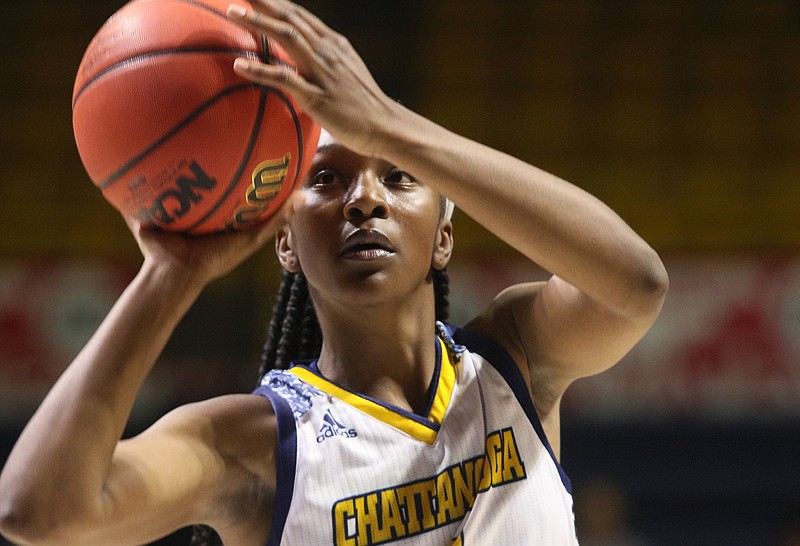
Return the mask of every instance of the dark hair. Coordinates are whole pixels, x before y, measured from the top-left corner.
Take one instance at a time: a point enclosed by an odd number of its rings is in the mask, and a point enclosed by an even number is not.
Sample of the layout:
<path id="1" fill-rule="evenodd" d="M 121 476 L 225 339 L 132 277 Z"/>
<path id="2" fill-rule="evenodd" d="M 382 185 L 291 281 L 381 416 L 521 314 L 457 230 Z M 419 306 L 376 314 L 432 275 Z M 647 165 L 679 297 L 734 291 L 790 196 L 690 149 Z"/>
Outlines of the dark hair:
<path id="1" fill-rule="evenodd" d="M 259 379 L 270 369 L 287 369 L 292 362 L 313 359 L 319 357 L 322 343 L 322 335 L 306 280 L 302 272 L 294 273 L 282 270 L 280 286 L 278 290 L 259 371 Z M 435 301 L 435 316 L 437 321 L 446 322 L 449 317 L 449 279 L 446 269 L 440 270 L 431 267 Z M 210 527 L 203 525 L 194 525 L 191 546 L 222 546 L 222 541 L 216 532 Z"/>

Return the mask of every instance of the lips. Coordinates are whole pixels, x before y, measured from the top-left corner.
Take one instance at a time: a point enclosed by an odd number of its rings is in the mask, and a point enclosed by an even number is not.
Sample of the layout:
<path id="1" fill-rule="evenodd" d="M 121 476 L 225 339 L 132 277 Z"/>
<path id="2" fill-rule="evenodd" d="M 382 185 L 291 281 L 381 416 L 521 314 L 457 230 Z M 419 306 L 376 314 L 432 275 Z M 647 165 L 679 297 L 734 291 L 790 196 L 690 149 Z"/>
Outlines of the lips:
<path id="1" fill-rule="evenodd" d="M 389 238 L 380 231 L 373 229 L 365 230 L 359 229 L 352 232 L 346 237 L 340 254 L 345 257 L 368 260 L 387 256 L 395 253 L 396 251 Z"/>

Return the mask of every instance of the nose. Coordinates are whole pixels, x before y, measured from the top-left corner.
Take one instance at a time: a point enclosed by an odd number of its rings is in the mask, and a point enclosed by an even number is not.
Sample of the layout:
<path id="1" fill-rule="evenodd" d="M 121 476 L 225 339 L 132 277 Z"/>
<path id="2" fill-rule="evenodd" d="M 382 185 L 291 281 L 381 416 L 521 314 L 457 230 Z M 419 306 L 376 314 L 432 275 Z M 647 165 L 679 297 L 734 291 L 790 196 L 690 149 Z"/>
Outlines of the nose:
<path id="1" fill-rule="evenodd" d="M 389 211 L 386 189 L 382 181 L 373 174 L 364 173 L 351 183 L 346 199 L 344 210 L 345 217 L 349 220 L 365 220 L 371 218 L 387 218 Z"/>

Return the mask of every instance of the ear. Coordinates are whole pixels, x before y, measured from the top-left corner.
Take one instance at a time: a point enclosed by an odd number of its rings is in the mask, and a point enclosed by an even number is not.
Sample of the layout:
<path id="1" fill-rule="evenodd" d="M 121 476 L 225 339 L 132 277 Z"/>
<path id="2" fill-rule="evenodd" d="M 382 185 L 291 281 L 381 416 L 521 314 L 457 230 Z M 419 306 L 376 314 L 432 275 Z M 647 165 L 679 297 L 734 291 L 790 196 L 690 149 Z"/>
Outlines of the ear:
<path id="1" fill-rule="evenodd" d="M 292 237 L 290 228 L 285 225 L 276 232 L 275 241 L 276 254 L 282 267 L 286 270 L 292 273 L 297 273 L 301 271 L 299 260 L 293 249 Z"/>
<path id="2" fill-rule="evenodd" d="M 432 267 L 438 270 L 443 270 L 448 264 L 452 255 L 453 243 L 453 229 L 452 222 L 446 218 L 442 218 L 439 225 L 432 257 Z"/>

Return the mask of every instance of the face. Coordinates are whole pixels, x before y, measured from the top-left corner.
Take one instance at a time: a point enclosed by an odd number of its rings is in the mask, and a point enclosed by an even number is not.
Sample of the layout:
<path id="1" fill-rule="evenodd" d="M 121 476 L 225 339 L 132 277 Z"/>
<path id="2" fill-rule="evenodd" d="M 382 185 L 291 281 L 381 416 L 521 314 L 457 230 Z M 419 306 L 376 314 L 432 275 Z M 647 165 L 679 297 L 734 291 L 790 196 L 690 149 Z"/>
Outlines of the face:
<path id="1" fill-rule="evenodd" d="M 361 156 L 336 143 L 330 135 L 323 131 L 311 168 L 304 183 L 305 201 L 297 206 L 288 226 L 277 234 L 276 245 L 282 266 L 291 271 L 303 270 L 316 301 L 321 297 L 355 304 L 360 299 L 373 304 L 393 298 L 403 298 L 429 281 L 430 267 L 441 269 L 447 264 L 452 246 L 452 226 L 449 220 L 441 218 L 440 196 L 411 175 L 382 160 Z"/>

